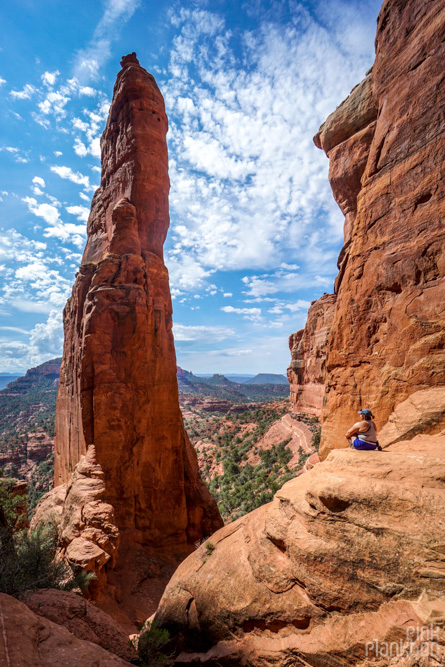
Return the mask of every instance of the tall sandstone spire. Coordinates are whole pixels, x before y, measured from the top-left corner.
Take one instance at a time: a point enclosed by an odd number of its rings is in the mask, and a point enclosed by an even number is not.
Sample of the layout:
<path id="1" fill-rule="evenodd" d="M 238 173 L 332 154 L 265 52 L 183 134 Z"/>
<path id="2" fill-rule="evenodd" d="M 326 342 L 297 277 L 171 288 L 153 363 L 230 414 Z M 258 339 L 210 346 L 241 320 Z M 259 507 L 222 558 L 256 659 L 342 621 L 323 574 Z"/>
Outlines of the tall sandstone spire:
<path id="1" fill-rule="evenodd" d="M 102 468 L 105 491 L 102 499 L 113 506 L 116 526 L 127 544 L 132 542 L 180 550 L 212 532 L 222 524 L 216 504 L 200 478 L 196 455 L 185 432 L 178 399 L 175 352 L 172 331 L 172 308 L 167 269 L 163 260 L 163 246 L 169 224 L 168 192 L 169 184 L 166 136 L 168 125 L 163 98 L 153 77 L 141 67 L 134 53 L 122 58 L 106 127 L 101 140 L 102 166 L 101 184 L 93 198 L 87 229 L 87 243 L 73 290 L 64 312 L 65 341 L 57 406 L 55 448 L 55 486 L 67 482 L 80 458 L 92 444 L 96 463 Z"/>

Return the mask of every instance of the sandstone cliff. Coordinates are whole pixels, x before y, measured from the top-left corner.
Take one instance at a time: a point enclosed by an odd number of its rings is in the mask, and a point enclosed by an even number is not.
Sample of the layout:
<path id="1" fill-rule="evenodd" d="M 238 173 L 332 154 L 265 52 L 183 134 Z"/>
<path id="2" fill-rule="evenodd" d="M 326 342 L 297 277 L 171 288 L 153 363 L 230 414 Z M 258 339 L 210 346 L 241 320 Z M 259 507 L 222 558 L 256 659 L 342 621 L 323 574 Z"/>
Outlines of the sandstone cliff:
<path id="1" fill-rule="evenodd" d="M 63 511 L 62 540 L 67 553 L 76 551 L 76 560 L 82 562 L 81 545 L 88 547 L 84 555 L 87 561 L 93 550 L 97 562 L 107 570 L 116 557 L 118 534 L 113 532 L 112 547 L 101 547 L 101 537 L 94 534 L 95 519 L 91 514 L 95 498 L 88 492 L 83 499 L 80 494 L 86 483 L 78 469 L 73 480 L 71 475 L 89 447 L 94 446 L 84 464 L 94 468 L 92 478 L 100 477 L 100 505 L 109 508 L 96 522 L 115 525 L 127 555 L 130 547 L 151 547 L 178 555 L 188 553 L 195 542 L 222 525 L 216 504 L 200 478 L 196 455 L 185 432 L 179 406 L 174 344 L 172 332 L 172 309 L 167 270 L 163 261 L 163 246 L 169 223 L 168 201 L 169 185 L 166 137 L 167 123 L 163 99 L 153 77 L 140 66 L 134 53 L 123 58 L 116 82 L 106 127 L 101 139 L 102 167 L 101 185 L 94 195 L 87 228 L 87 243 L 72 294 L 64 310 L 65 341 L 57 403 L 54 484 L 68 483 L 68 493 Z M 71 512 L 70 488 L 76 510 Z"/>
<path id="2" fill-rule="evenodd" d="M 313 141 L 327 153 L 330 161 L 329 176 L 334 196 L 345 216 L 344 245 L 339 258 L 339 274 L 334 285 L 337 298 L 327 352 L 321 454 L 324 458 L 332 448 L 347 446 L 343 432 L 356 421 L 359 408 L 370 407 L 376 415 L 378 428 L 383 426 L 398 404 L 416 392 L 445 384 L 444 328 L 445 322 L 444 188 L 443 161 L 445 137 L 442 110 L 444 102 L 443 72 L 445 19 L 443 3 L 426 3 L 419 1 L 386 0 L 379 15 L 376 42 L 376 59 L 373 68 L 321 127 Z M 309 337 L 313 326 L 309 315 L 305 336 Z M 440 431 L 441 423 L 432 424 L 429 432 Z M 313 377 L 304 378 L 309 394 Z M 298 393 L 304 398 L 305 386 Z"/>
<path id="3" fill-rule="evenodd" d="M 289 345 L 292 360 L 287 370 L 288 379 L 290 384 L 290 391 L 291 407 L 295 412 L 304 413 L 320 417 L 323 403 L 326 369 L 326 360 L 328 341 L 335 310 L 336 296 L 331 294 L 326 294 L 316 301 L 312 302 L 308 312 L 308 318 L 305 328 L 290 336 Z"/>

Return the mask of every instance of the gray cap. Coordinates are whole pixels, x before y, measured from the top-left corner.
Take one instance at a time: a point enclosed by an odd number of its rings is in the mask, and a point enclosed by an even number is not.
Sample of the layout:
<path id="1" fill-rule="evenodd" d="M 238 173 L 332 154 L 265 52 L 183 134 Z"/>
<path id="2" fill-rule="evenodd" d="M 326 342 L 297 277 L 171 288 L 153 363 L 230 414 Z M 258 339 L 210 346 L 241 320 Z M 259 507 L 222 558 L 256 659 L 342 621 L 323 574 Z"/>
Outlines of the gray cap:
<path id="1" fill-rule="evenodd" d="M 374 416 L 370 410 L 368 409 L 363 409 L 359 411 L 358 410 L 358 414 L 362 414 L 363 416 L 368 417 L 374 418 Z"/>

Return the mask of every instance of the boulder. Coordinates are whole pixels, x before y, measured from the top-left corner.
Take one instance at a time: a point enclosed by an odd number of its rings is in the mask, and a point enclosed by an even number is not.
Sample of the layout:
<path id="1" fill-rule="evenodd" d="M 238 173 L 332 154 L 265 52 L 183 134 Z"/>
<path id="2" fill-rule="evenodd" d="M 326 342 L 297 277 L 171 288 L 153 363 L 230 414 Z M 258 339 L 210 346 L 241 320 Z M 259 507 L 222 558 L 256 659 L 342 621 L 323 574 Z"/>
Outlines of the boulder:
<path id="1" fill-rule="evenodd" d="M 7 667 L 59 667 L 63 664 L 67 667 L 123 667 L 131 663 L 106 650 L 94 643 L 80 639 L 60 625 L 34 613 L 24 603 L 4 594 L 0 593 L 0 616 L 2 628 L 0 635 L 0 665 Z"/>
<path id="2" fill-rule="evenodd" d="M 131 660 L 134 656 L 134 651 L 129 645 L 129 638 L 118 623 L 107 614 L 85 599 L 80 595 L 70 592 L 53 589 L 41 589 L 27 594 L 23 600 L 28 608 L 36 614 L 62 626 L 79 639 L 94 643 L 125 660 Z"/>

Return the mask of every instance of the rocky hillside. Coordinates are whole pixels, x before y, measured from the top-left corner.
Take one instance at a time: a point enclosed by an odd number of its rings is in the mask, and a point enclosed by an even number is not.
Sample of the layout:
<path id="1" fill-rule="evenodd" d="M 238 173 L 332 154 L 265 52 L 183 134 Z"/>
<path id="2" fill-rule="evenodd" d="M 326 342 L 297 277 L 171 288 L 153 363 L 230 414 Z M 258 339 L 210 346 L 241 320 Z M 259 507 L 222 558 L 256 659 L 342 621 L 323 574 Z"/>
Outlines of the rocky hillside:
<path id="1" fill-rule="evenodd" d="M 52 486 L 54 463 L 54 429 L 56 402 L 61 360 L 56 359 L 29 370 L 24 376 L 9 384 L 0 394 L 0 467 L 5 474 L 24 480 L 28 483 L 28 510 L 32 510 L 39 500 Z"/>
<path id="2" fill-rule="evenodd" d="M 267 374 L 260 374 L 243 383 L 231 381 L 223 375 L 219 374 L 204 378 L 196 375 L 177 366 L 177 374 L 179 391 L 183 401 L 187 399 L 192 395 L 213 397 L 230 401 L 234 403 L 248 403 L 254 401 L 276 400 L 280 398 L 287 398 L 289 394 L 288 384 L 284 376 Z"/>
<path id="3" fill-rule="evenodd" d="M 59 380 L 61 359 L 54 359 L 28 371 L 25 375 L 10 383 L 0 394 L 0 466 L 5 473 L 28 481 L 28 504 L 31 512 L 43 494 L 51 488 L 54 468 L 54 433 L 56 410 L 56 402 Z M 191 427 L 204 421 L 205 415 L 212 414 L 224 422 L 222 415 L 233 412 L 257 409 L 256 399 L 262 402 L 258 407 L 261 412 L 265 401 L 272 401 L 288 396 L 288 388 L 274 385 L 257 385 L 245 388 L 239 383 L 232 382 L 222 375 L 215 375 L 209 378 L 200 378 L 189 372 L 177 367 L 177 374 L 180 404 L 184 414 L 192 416 Z"/>
<path id="4" fill-rule="evenodd" d="M 232 408 L 226 415 L 212 414 L 195 408 L 184 411 L 185 425 L 197 453 L 201 474 L 218 503 L 218 507 L 225 522 L 232 521 L 271 500 L 275 492 L 287 481 L 300 473 L 316 450 L 319 439 L 319 426 L 317 418 L 309 418 L 304 415 L 289 414 L 289 401 L 236 406 L 236 411 Z"/>

